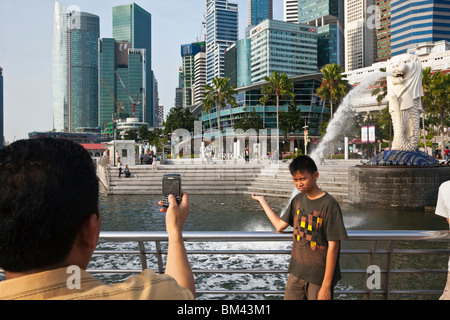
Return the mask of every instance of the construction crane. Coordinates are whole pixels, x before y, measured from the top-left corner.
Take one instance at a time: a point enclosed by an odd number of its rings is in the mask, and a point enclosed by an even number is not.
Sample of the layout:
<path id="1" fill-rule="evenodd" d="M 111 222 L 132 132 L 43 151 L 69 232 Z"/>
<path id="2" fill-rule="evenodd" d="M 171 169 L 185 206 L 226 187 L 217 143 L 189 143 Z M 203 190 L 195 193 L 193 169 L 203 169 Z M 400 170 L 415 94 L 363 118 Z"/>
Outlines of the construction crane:
<path id="1" fill-rule="evenodd" d="M 121 110 L 123 110 L 123 100 L 119 106 L 118 104 L 108 85 L 106 83 L 104 79 L 102 77 L 102 81 L 107 89 L 114 102 L 114 103 L 117 108 L 117 111 L 120 115 Z M 115 120 L 114 117 L 114 112 L 113 115 L 113 120 Z"/>
<path id="2" fill-rule="evenodd" d="M 200 33 L 200 37 L 198 39 L 197 37 L 197 42 L 202 41 L 206 41 L 206 33 L 204 33 L 204 32 L 206 28 L 206 17 L 207 16 L 203 15 L 204 19 L 204 21 L 202 21 L 201 29 Z"/>
<path id="3" fill-rule="evenodd" d="M 136 109 L 136 105 L 140 105 L 139 97 L 139 93 L 134 101 L 133 99 L 132 99 L 126 87 L 117 71 L 114 71 L 122 85 L 126 92 L 132 104 L 132 118 L 135 118 Z"/>

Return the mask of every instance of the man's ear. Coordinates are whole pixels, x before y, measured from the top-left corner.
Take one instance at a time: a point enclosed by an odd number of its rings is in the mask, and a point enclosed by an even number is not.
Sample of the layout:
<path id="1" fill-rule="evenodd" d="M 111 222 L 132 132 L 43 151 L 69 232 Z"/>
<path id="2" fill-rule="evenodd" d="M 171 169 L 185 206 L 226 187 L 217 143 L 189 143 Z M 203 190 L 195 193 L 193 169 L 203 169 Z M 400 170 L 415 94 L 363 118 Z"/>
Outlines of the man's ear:
<path id="1" fill-rule="evenodd" d="M 100 214 L 93 213 L 86 218 L 82 224 L 79 230 L 77 240 L 82 244 L 94 250 L 98 243 L 99 235 L 101 227 L 101 218 Z"/>

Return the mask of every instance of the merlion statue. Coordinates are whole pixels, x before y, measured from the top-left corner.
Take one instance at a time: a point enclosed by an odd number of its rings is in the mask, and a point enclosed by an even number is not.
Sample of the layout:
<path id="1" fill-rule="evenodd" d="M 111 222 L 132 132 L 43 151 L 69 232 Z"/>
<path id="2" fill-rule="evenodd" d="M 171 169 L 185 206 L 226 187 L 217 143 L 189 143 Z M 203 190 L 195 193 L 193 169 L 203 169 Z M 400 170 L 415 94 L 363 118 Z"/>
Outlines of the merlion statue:
<path id="1" fill-rule="evenodd" d="M 424 112 L 422 107 L 421 98 L 423 96 L 422 85 L 422 69 L 420 60 L 417 56 L 410 54 L 403 54 L 392 58 L 388 63 L 386 72 L 392 74 L 387 77 L 387 83 L 389 107 L 392 119 L 394 132 L 394 138 L 392 146 L 392 150 L 409 151 L 415 151 L 418 147 L 420 132 L 420 115 Z"/>

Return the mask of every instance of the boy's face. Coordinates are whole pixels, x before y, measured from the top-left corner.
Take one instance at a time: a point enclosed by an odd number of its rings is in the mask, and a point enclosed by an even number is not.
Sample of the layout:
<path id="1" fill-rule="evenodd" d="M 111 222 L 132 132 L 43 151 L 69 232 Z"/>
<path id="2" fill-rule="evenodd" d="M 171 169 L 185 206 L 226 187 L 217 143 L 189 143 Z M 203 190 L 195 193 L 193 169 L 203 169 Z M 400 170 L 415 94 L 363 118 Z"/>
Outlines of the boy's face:
<path id="1" fill-rule="evenodd" d="M 306 193 L 306 194 L 310 192 L 315 188 L 316 188 L 316 182 L 318 178 L 319 175 L 317 171 L 312 174 L 310 172 L 306 171 L 301 172 L 297 171 L 292 175 L 294 184 L 298 190 L 302 193 Z"/>

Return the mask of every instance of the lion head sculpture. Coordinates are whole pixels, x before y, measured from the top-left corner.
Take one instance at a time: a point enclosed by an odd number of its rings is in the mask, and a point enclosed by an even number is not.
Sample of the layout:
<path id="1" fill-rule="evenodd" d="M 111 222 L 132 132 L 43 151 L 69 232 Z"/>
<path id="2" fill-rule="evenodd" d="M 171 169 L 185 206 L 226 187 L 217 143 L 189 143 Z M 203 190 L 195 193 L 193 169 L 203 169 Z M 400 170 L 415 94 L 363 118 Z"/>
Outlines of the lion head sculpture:
<path id="1" fill-rule="evenodd" d="M 394 97 L 401 100 L 399 106 L 401 111 L 414 107 L 414 100 L 423 96 L 422 85 L 422 69 L 420 60 L 416 55 L 408 54 L 402 54 L 394 57 L 388 61 L 387 69 L 387 73 L 390 74 L 387 78 L 388 94 L 388 98 Z M 391 113 L 393 110 L 391 107 Z M 420 107 L 421 109 L 421 102 Z"/>

